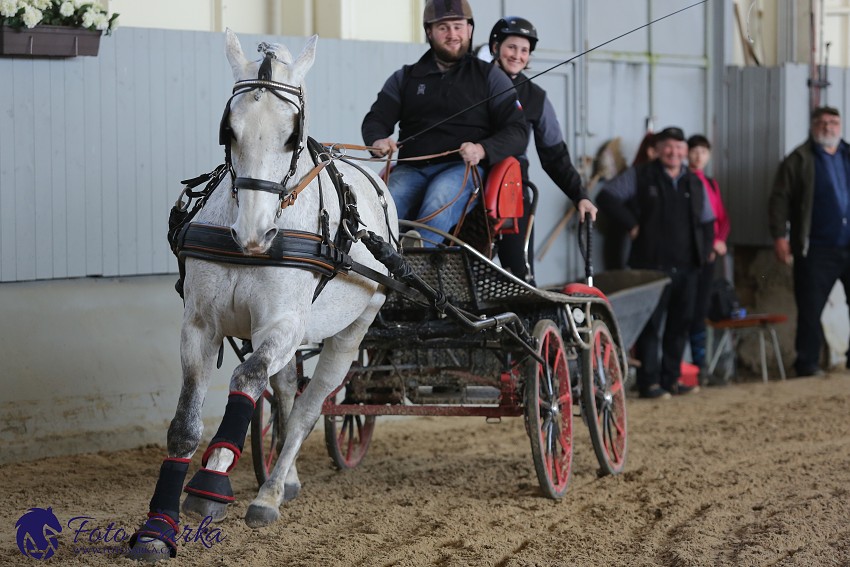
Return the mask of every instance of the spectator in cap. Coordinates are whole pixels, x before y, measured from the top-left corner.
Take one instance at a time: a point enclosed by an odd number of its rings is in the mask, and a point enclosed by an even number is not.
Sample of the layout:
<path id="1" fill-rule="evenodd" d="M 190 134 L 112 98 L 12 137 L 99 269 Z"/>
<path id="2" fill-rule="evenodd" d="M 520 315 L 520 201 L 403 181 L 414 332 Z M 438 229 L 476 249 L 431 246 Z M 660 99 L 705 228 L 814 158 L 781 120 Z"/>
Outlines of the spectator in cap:
<path id="1" fill-rule="evenodd" d="M 583 222 L 586 213 L 595 221 L 597 210 L 582 187 L 581 179 L 572 162 L 555 111 L 544 90 L 523 74 L 539 39 L 535 26 L 527 19 L 516 16 L 508 16 L 497 21 L 490 32 L 489 47 L 495 64 L 509 76 L 515 87 L 528 122 L 529 138 L 533 132 L 537 154 L 544 170 L 566 196 L 574 202 L 579 214 L 579 222 Z M 498 252 L 501 265 L 518 277 L 534 284 L 533 269 L 534 245 L 533 227 L 526 251 L 525 238 L 529 222 L 530 200 L 527 189 L 524 193 L 525 215 L 519 222 L 519 234 L 502 236 L 498 244 Z M 523 179 L 528 180 L 528 158 L 524 150 L 518 158 L 522 167 Z"/>
<path id="2" fill-rule="evenodd" d="M 688 167 L 701 181 L 708 197 L 715 218 L 714 225 L 714 241 L 708 260 L 701 270 L 697 290 L 696 306 L 690 331 L 690 346 L 693 363 L 700 368 L 701 374 L 705 375 L 706 365 L 706 344 L 707 330 L 705 320 L 708 313 L 711 287 L 715 276 L 715 262 L 718 257 L 724 256 L 727 252 L 726 240 L 730 232 L 730 223 L 722 199 L 717 180 L 707 176 L 704 171 L 711 158 L 711 144 L 704 135 L 696 134 L 688 138 Z M 709 378 L 709 384 L 722 384 L 714 381 Z"/>
<path id="3" fill-rule="evenodd" d="M 627 230 L 632 241 L 628 264 L 631 268 L 664 271 L 671 279 L 635 345 L 636 354 L 642 365 L 637 370 L 637 379 L 640 396 L 644 398 L 669 398 L 671 394 L 687 394 L 699 388 L 679 384 L 681 364 L 694 310 L 699 270 L 708 260 L 714 238 L 713 222 L 714 216 L 702 182 L 684 164 L 687 147 L 683 131 L 677 127 L 667 127 L 655 135 L 656 159 L 627 169 L 605 185 L 597 198 L 601 211 Z M 661 356 L 659 361 L 659 343 L 661 347 Z"/>
<path id="4" fill-rule="evenodd" d="M 467 165 L 477 168 L 482 177 L 488 168 L 507 157 L 521 154 L 528 142 L 524 116 L 509 78 L 497 68 L 475 57 L 470 51 L 474 22 L 471 8 L 466 0 L 427 0 L 423 14 L 423 24 L 430 48 L 416 63 L 400 68 L 388 78 L 362 123 L 361 131 L 365 144 L 375 148 L 372 153 L 383 156 L 397 152 L 400 159 L 435 156 L 417 161 L 401 161 L 393 170 L 389 180 L 389 189 L 394 199 L 400 219 L 418 220 L 443 231 L 450 231 L 472 204 L 473 179 L 465 176 Z M 397 123 L 400 139 L 405 141 L 401 147 L 392 136 Z M 424 234 L 426 246 L 442 239 Z"/>
<path id="5" fill-rule="evenodd" d="M 774 249 L 777 260 L 785 264 L 793 264 L 794 295 L 797 308 L 796 347 L 795 371 L 799 377 L 823 374 L 820 366 L 820 354 L 823 343 L 823 332 L 820 321 L 830 293 L 838 280 L 842 282 L 846 295 L 850 298 L 850 146 L 841 138 L 842 126 L 838 109 L 824 106 L 815 109 L 811 115 L 810 136 L 805 142 L 793 150 L 781 163 L 769 201 L 769 228 L 774 241 Z"/>

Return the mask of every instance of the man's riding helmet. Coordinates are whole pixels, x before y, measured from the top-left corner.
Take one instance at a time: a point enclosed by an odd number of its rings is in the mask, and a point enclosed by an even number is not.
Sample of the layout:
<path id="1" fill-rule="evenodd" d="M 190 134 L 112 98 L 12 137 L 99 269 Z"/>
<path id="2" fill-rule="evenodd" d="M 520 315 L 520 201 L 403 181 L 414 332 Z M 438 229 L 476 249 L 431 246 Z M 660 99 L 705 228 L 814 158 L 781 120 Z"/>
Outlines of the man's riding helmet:
<path id="1" fill-rule="evenodd" d="M 423 15 L 423 25 L 427 31 L 431 24 L 446 20 L 466 19 L 470 24 L 474 25 L 472 10 L 467 0 L 428 0 L 425 5 Z"/>
<path id="2" fill-rule="evenodd" d="M 527 38 L 530 43 L 530 52 L 534 51 L 538 38 L 536 29 L 530 21 L 522 17 L 508 16 L 496 22 L 490 33 L 489 46 L 492 54 L 496 55 L 496 45 L 501 43 L 507 36 L 518 36 Z"/>

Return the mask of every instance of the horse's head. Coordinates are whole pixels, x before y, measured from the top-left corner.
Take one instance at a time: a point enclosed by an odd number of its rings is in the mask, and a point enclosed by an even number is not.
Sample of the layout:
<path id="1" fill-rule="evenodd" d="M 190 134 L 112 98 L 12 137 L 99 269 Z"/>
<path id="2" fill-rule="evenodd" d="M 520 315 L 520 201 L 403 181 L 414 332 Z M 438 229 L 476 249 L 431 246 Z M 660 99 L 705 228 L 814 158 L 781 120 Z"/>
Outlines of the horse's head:
<path id="1" fill-rule="evenodd" d="M 220 139 L 232 161 L 236 178 L 233 189 L 238 201 L 238 217 L 231 227 L 234 238 L 246 253 L 263 253 L 268 249 L 277 233 L 276 218 L 280 213 L 281 205 L 298 181 L 295 175 L 298 159 L 307 139 L 303 81 L 314 61 L 317 36 L 311 37 L 295 61 L 284 45 L 261 43 L 258 48 L 263 57 L 258 61 L 248 61 L 235 34 L 229 28 L 226 33 L 226 53 L 236 83 L 222 120 Z"/>

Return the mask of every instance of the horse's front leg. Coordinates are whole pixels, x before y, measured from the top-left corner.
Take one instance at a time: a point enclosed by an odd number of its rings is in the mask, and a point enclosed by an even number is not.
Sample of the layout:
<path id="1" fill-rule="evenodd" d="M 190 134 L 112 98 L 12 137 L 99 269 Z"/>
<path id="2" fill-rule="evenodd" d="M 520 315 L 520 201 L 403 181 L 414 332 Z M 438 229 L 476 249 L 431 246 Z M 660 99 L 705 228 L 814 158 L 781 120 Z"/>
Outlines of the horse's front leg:
<path id="1" fill-rule="evenodd" d="M 284 444 L 274 469 L 247 510 L 245 519 L 248 526 L 256 528 L 266 526 L 278 520 L 280 516 L 279 508 L 291 487 L 289 483 L 297 455 L 303 442 L 312 430 L 320 416 L 323 402 L 342 382 L 357 354 L 361 340 L 382 302 L 375 298 L 365 312 L 345 330 L 333 337 L 326 339 L 314 374 L 304 391 L 298 398 L 287 421 Z"/>
<path id="2" fill-rule="evenodd" d="M 185 491 L 189 494 L 183 502 L 183 512 L 202 518 L 210 517 L 214 521 L 223 520 L 227 513 L 227 506 L 235 500 L 228 474 L 236 465 L 241 455 L 250 422 L 254 412 L 256 401 L 260 400 L 267 387 L 269 374 L 278 374 L 282 367 L 285 355 L 292 359 L 294 337 L 293 326 L 287 326 L 282 330 L 272 330 L 251 356 L 243 363 L 237 366 L 230 381 L 230 392 L 222 421 L 204 454 L 201 463 L 202 467 L 187 484 Z"/>
<path id="3" fill-rule="evenodd" d="M 191 458 L 199 445 L 203 431 L 202 410 L 212 368 L 220 338 L 198 318 L 187 315 L 181 331 L 181 357 L 183 381 L 175 415 L 169 427 L 167 435 L 168 457 L 163 461 L 149 509 L 148 519 L 130 540 L 130 554 L 135 559 L 153 561 L 176 554 L 176 538 L 181 532 L 179 524 L 180 495 Z"/>
<path id="4" fill-rule="evenodd" d="M 281 437 L 281 445 L 285 437 L 286 425 L 289 421 L 297 393 L 298 381 L 297 363 L 294 356 L 284 369 L 270 379 L 275 392 L 275 397 L 280 418 L 278 422 L 278 433 Z M 296 463 L 293 462 L 285 481 L 284 488 L 284 502 L 289 501 L 297 497 L 302 487 L 297 472 Z"/>

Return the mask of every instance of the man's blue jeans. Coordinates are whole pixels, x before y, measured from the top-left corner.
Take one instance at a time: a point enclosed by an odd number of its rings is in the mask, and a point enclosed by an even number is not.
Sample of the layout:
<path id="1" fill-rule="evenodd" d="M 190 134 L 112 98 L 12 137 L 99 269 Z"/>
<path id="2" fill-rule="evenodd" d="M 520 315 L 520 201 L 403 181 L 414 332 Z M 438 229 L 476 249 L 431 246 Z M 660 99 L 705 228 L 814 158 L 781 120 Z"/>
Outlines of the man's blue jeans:
<path id="1" fill-rule="evenodd" d="M 390 174 L 389 189 L 396 205 L 399 219 L 414 220 L 425 218 L 454 200 L 451 205 L 424 224 L 448 232 L 455 226 L 460 219 L 474 187 L 471 173 L 464 187 L 462 186 L 466 165 L 462 162 L 451 162 L 419 167 L 403 164 L 396 165 Z M 434 246 L 443 239 L 433 233 L 423 234 L 425 246 Z M 483 168 L 477 165 L 480 176 L 483 178 Z"/>

